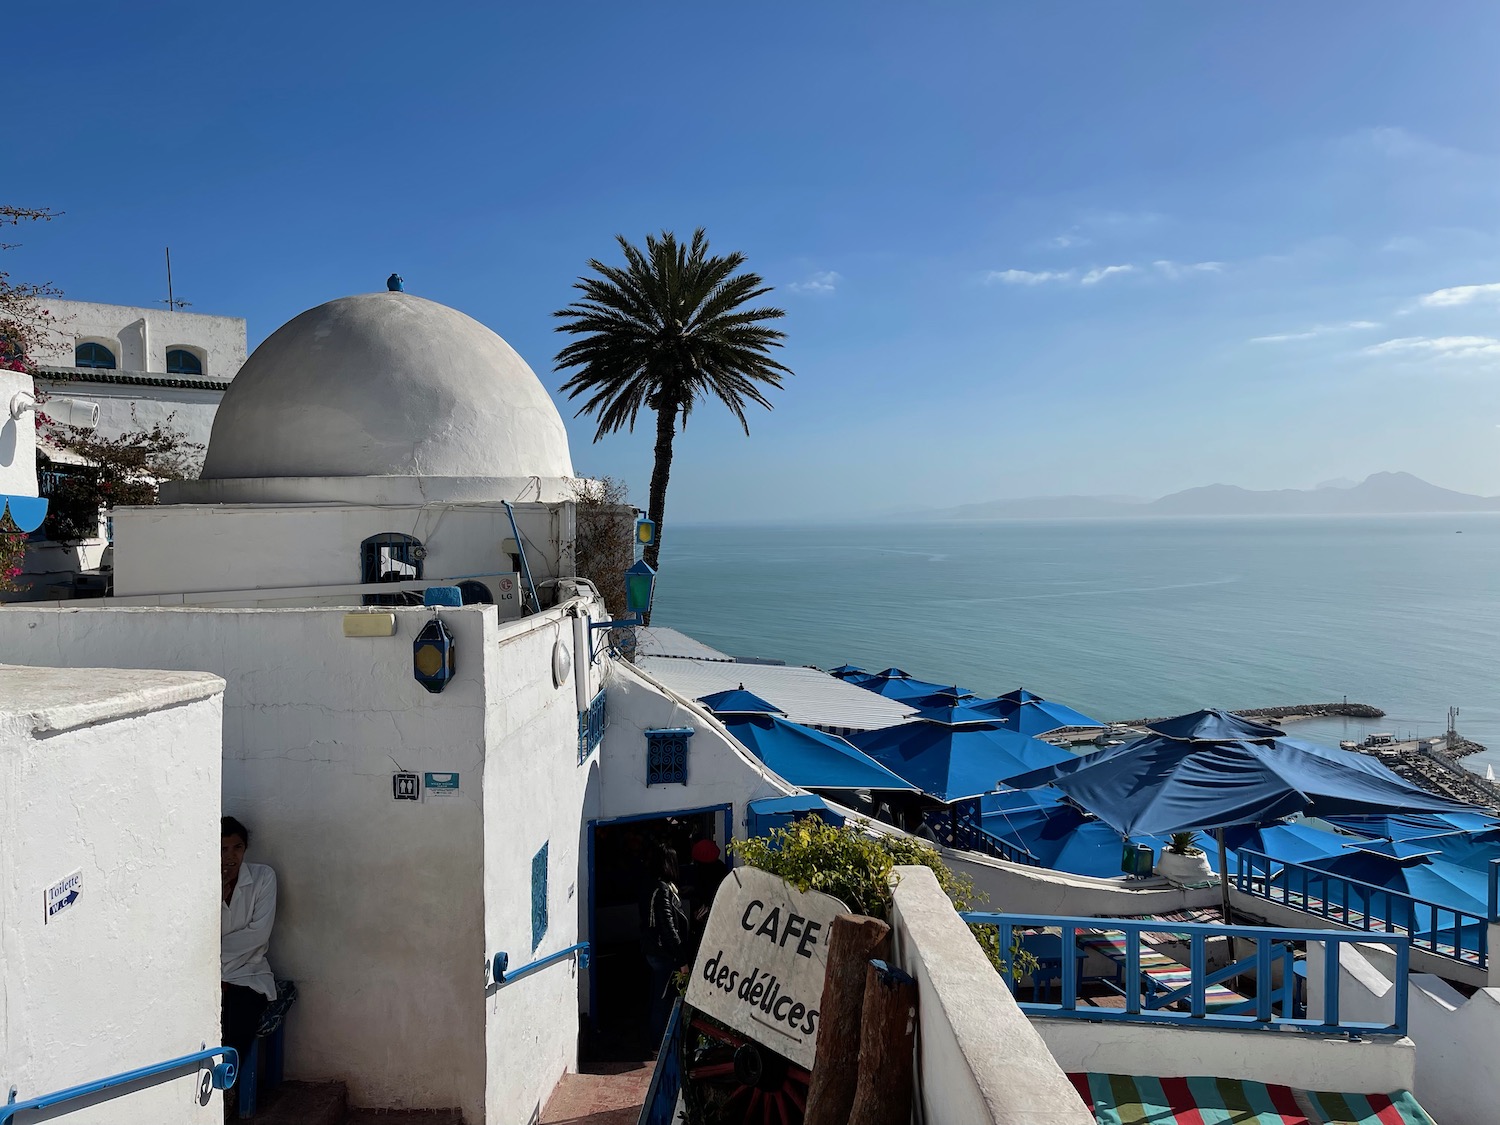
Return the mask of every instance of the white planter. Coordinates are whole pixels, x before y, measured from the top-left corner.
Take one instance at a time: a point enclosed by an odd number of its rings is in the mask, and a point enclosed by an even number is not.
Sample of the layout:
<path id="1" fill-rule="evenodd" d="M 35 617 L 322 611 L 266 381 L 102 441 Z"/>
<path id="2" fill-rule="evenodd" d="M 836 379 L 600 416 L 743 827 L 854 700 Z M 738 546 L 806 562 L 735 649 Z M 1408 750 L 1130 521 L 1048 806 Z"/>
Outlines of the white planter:
<path id="1" fill-rule="evenodd" d="M 1164 848 L 1160 854 L 1156 867 L 1156 874 L 1165 878 L 1172 884 L 1179 887 L 1208 882 L 1213 880 L 1214 876 L 1206 854 L 1201 851 L 1195 855 L 1181 855 Z"/>

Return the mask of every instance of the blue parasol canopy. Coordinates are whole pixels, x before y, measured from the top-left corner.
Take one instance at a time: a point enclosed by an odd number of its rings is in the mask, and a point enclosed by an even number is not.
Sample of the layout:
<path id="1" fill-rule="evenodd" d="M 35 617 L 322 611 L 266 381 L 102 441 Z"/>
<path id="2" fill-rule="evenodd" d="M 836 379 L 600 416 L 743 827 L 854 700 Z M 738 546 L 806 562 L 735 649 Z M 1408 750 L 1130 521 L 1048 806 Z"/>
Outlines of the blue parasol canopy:
<path id="1" fill-rule="evenodd" d="M 1287 862 L 1304 863 L 1346 854 L 1348 838 L 1301 823 L 1275 823 L 1262 826 L 1240 825 L 1224 830 L 1226 849 L 1232 852 L 1247 849 Z M 1216 858 L 1213 849 L 1208 849 L 1210 862 L 1215 864 Z M 1232 858 L 1229 864 L 1231 871 L 1235 870 L 1235 862 Z"/>
<path id="2" fill-rule="evenodd" d="M 1235 740 L 1255 741 L 1283 737 L 1285 732 L 1278 728 L 1241 717 L 1232 713 L 1216 709 L 1206 709 L 1146 724 L 1148 729 L 1167 738 L 1197 742 L 1213 742 Z"/>
<path id="3" fill-rule="evenodd" d="M 935 722 L 915 722 L 860 733 L 850 737 L 854 745 L 931 796 L 948 803 L 989 793 L 999 788 L 998 779 L 1008 774 L 1073 758 L 1069 752 L 995 725 L 952 725 Z"/>
<path id="4" fill-rule="evenodd" d="M 999 701 L 992 705 L 982 705 L 978 709 L 996 713 L 1006 727 L 1030 736 L 1036 736 L 1066 727 L 1095 727 L 1104 725 L 1096 720 L 1063 704 L 1041 700 L 1017 704 L 1006 703 Z"/>
<path id="5" fill-rule="evenodd" d="M 1391 890 L 1423 901 L 1415 904 L 1352 885 L 1327 885 L 1315 875 L 1288 871 L 1280 875 L 1292 890 L 1342 903 L 1345 895 L 1349 896 L 1349 908 L 1409 930 L 1417 937 L 1432 937 L 1448 941 L 1459 920 L 1452 912 L 1457 910 L 1478 918 L 1488 918 L 1488 880 L 1485 874 L 1436 859 L 1408 845 L 1397 844 L 1393 855 L 1362 841 L 1338 856 L 1310 861 L 1307 865 L 1343 878 Z M 1462 926 L 1464 948 L 1477 948 L 1470 938 L 1477 938 L 1478 924 L 1471 922 Z"/>
<path id="6" fill-rule="evenodd" d="M 862 668 L 846 663 L 829 670 L 829 674 L 839 678 L 844 678 L 854 675 L 867 675 Z"/>
<path id="7" fill-rule="evenodd" d="M 699 697 L 698 701 L 719 715 L 736 714 L 771 714 L 784 715 L 784 711 L 755 694 L 741 688 L 722 691 Z"/>
<path id="8" fill-rule="evenodd" d="M 732 735 L 763 763 L 789 783 L 806 789 L 873 790 L 912 790 L 916 787 L 874 761 L 843 739 L 787 720 L 775 715 L 736 715 L 728 718 L 725 725 Z"/>
<path id="9" fill-rule="evenodd" d="M 1003 725 L 992 716 L 972 707 L 966 705 L 964 701 L 956 701 L 949 697 L 939 697 L 947 701 L 929 705 L 921 705 L 914 701 L 907 701 L 909 706 L 916 707 L 915 716 L 920 720 L 952 726 L 977 724 L 997 728 Z"/>
<path id="10" fill-rule="evenodd" d="M 892 677 L 880 675 L 863 680 L 853 681 L 860 687 L 893 700 L 905 702 L 949 691 L 949 687 L 941 684 L 916 679 L 908 676 Z"/>
<path id="11" fill-rule="evenodd" d="M 1065 873 L 1103 878 L 1121 875 L 1124 840 L 1115 830 L 1064 800 L 1053 790 L 1028 790 L 995 793 L 980 798 L 980 826 L 990 835 L 1029 853 L 1042 866 Z M 1167 842 L 1167 837 L 1135 837 L 1130 843 L 1145 843 L 1158 852 Z"/>
<path id="12" fill-rule="evenodd" d="M 1126 836 L 1266 823 L 1304 812 L 1320 816 L 1398 810 L 1447 813 L 1464 808 L 1410 784 L 1368 756 L 1327 749 L 1293 739 L 1204 741 L 1196 736 L 1211 728 L 1198 714 L 1158 725 L 1187 735 L 1180 738 L 1155 734 L 1038 770 L 1001 777 L 1017 789 L 1051 783 Z"/>

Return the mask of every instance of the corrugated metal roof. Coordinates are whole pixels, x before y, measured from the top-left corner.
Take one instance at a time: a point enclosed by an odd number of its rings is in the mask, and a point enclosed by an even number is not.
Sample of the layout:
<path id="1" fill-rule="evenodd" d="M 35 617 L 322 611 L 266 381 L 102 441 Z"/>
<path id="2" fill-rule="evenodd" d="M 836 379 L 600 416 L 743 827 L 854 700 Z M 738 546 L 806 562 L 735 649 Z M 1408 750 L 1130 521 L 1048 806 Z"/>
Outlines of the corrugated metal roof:
<path id="1" fill-rule="evenodd" d="M 743 687 L 785 711 L 787 719 L 836 734 L 846 734 L 886 727 L 907 721 L 913 712 L 910 707 L 846 683 L 817 669 L 666 657 L 639 656 L 636 663 L 651 676 L 687 698 L 695 700 L 715 692 Z"/>
<path id="2" fill-rule="evenodd" d="M 663 627 L 641 627 L 636 630 L 637 653 L 639 657 L 653 657 L 697 659 L 723 662 L 732 661 L 734 657 L 715 649 L 679 631 Z"/>

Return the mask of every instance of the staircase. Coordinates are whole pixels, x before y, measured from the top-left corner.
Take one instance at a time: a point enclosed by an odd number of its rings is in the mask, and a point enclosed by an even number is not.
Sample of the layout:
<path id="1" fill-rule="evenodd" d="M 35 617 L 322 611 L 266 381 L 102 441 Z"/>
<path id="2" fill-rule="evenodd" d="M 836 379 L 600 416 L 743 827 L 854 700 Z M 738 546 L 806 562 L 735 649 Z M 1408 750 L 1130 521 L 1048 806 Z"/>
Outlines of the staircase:
<path id="1" fill-rule="evenodd" d="M 289 1081 L 263 1096 L 260 1109 L 253 1118 L 244 1121 L 244 1125 L 465 1125 L 460 1110 L 393 1110 L 349 1108 L 345 1084 L 338 1082 L 305 1082 Z"/>
<path id="2" fill-rule="evenodd" d="M 565 1074 L 554 1090 L 540 1118 L 541 1125 L 636 1125 L 651 1080 L 654 1064 L 650 1062 L 594 1064 L 585 1072 Z"/>

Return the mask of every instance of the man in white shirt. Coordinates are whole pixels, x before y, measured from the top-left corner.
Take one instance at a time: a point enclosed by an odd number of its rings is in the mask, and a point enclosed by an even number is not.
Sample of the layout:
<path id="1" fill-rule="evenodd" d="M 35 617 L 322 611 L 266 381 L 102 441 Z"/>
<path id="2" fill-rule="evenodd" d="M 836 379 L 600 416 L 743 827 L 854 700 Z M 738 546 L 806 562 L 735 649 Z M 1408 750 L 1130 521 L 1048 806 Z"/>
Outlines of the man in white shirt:
<path id="1" fill-rule="evenodd" d="M 276 875 L 269 866 L 244 862 L 250 831 L 234 817 L 221 819 L 221 963 L 222 1025 L 225 1044 L 240 1052 L 240 1065 L 244 1067 L 265 1007 L 276 995 L 275 979 L 266 957 L 276 909 Z"/>

